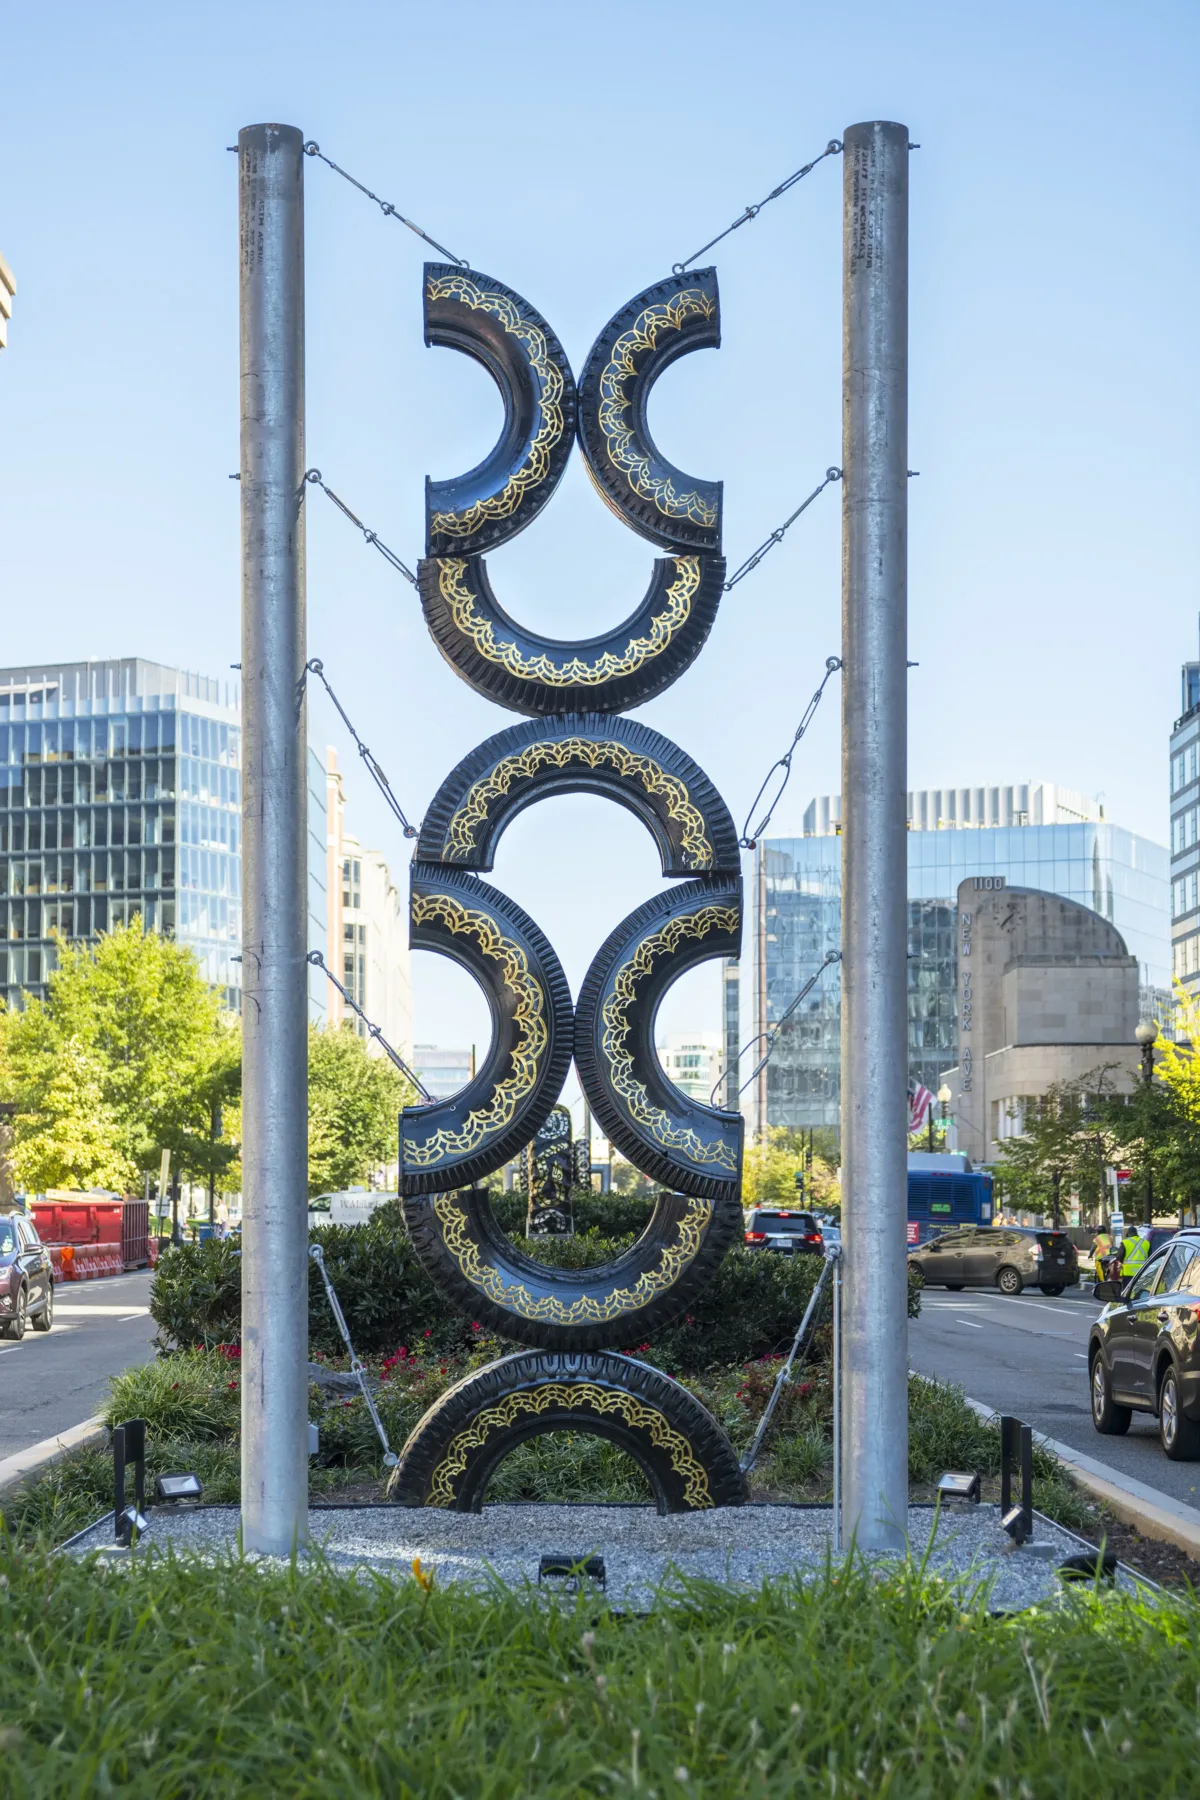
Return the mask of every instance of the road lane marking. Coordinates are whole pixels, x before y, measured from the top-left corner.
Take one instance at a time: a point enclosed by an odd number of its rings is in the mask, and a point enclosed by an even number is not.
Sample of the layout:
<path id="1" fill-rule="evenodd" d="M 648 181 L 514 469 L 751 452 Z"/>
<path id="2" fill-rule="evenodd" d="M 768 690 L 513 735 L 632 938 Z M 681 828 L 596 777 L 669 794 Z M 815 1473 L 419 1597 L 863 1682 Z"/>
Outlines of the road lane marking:
<path id="1" fill-rule="evenodd" d="M 971 1328 L 978 1329 L 984 1329 L 984 1327 L 976 1322 L 960 1318 L 955 1321 L 961 1324 L 967 1325 Z"/>
<path id="2" fill-rule="evenodd" d="M 128 1303 L 121 1305 L 98 1305 L 63 1303 L 57 1303 L 56 1314 L 63 1317 L 92 1318 L 103 1318 L 110 1317 L 122 1319 L 149 1315 L 149 1306 L 136 1307 Z"/>
<path id="3" fill-rule="evenodd" d="M 140 1318 L 144 1317 L 149 1309 L 139 1309 L 138 1311 L 125 1315 L 117 1321 L 122 1323 L 135 1321 Z"/>
<path id="4" fill-rule="evenodd" d="M 1056 1313 L 1062 1318 L 1062 1307 L 1046 1301 L 1034 1301 L 1015 1296 L 1000 1296 L 981 1291 L 970 1298 L 981 1304 L 997 1306 L 1008 1308 L 1014 1306 L 1027 1306 Z M 932 1301 L 922 1302 L 934 1308 L 939 1307 L 952 1309 L 963 1302 Z M 1099 1318 L 1102 1308 L 1093 1316 Z"/>
<path id="5" fill-rule="evenodd" d="M 1087 1360 L 1087 1356 L 1086 1353 L 1073 1353 L 1077 1358 L 1083 1360 Z"/>

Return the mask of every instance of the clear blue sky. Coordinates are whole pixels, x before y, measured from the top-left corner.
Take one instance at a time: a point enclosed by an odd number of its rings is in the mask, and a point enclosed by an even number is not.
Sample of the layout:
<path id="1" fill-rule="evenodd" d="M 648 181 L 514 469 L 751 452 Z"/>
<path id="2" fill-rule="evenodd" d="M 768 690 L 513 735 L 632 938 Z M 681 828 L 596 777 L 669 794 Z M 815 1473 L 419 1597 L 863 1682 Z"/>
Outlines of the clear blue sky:
<path id="1" fill-rule="evenodd" d="M 524 292 L 560 333 L 576 367 L 609 314 L 857 119 L 900 119 L 922 147 L 912 165 L 911 490 L 911 786 L 1047 778 L 1105 798 L 1110 818 L 1166 841 L 1166 737 L 1177 708 L 1178 664 L 1197 644 L 1197 7 L 1193 4 L 862 5 L 655 3 L 481 5 L 117 4 L 9 8 L 1 64 L 0 245 L 20 284 L 8 350 L 0 356 L 0 554 L 5 662 L 136 653 L 221 674 L 238 650 L 236 180 L 228 145 L 247 122 L 289 121 L 478 267 Z M 654 430 L 668 456 L 725 484 L 726 551 L 735 561 L 764 536 L 840 455 L 840 163 L 831 161 L 719 249 L 724 347 L 677 364 L 655 390 Z M 421 245 L 323 168 L 308 165 L 308 459 L 402 555 L 420 554 L 423 475 L 460 472 L 493 440 L 500 405 L 482 370 L 421 344 Z M 756 576 L 727 599 L 704 656 L 645 716 L 699 757 L 740 817 L 839 640 L 839 515 L 831 490 Z M 469 694 L 432 649 L 410 590 L 314 495 L 309 530 L 309 640 L 408 804 L 418 814 L 453 761 L 512 717 Z M 574 986 L 612 923 L 660 885 L 649 839 L 619 808 L 566 799 L 527 812 L 506 837 L 495 879 L 528 906 L 559 948 Z M 580 637 L 625 614 L 646 583 L 651 551 L 596 502 L 576 466 L 542 520 L 490 562 L 501 597 L 531 624 Z M 483 1009 L 466 977 L 418 957 L 418 1033 L 445 1043 L 484 1035 Z M 837 789 L 837 699 L 830 698 L 802 752 L 776 827 L 795 832 L 810 795 Z M 700 971 L 667 1003 L 665 1025 L 716 1026 L 714 979 Z M 354 767 L 352 821 L 403 870 L 406 852 Z M 316 702 L 310 737 L 348 749 L 327 706 Z"/>

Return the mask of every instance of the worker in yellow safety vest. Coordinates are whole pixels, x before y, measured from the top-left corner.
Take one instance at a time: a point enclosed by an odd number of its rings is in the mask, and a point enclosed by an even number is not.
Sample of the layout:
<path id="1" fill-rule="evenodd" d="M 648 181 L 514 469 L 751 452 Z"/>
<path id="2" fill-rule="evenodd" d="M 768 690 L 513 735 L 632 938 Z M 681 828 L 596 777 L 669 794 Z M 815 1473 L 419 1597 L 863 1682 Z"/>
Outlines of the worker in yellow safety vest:
<path id="1" fill-rule="evenodd" d="M 1146 1261 L 1149 1254 L 1149 1238 L 1131 1230 L 1122 1238 L 1121 1249 L 1122 1260 L 1121 1271 L 1121 1278 L 1127 1281 L 1137 1274 Z"/>
<path id="2" fill-rule="evenodd" d="M 1102 1228 L 1097 1231 L 1092 1243 L 1092 1254 L 1094 1266 L 1099 1269 L 1106 1260 L 1111 1256 L 1113 1248 L 1113 1238 L 1110 1232 Z"/>

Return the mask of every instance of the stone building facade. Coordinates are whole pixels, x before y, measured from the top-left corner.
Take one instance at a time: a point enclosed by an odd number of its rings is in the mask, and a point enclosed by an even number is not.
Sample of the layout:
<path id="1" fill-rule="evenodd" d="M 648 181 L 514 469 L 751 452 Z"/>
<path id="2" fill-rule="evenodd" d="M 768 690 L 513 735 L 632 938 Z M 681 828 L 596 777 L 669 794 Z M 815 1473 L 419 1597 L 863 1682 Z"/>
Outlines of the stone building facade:
<path id="1" fill-rule="evenodd" d="M 958 1065 L 947 1072 L 958 1147 L 978 1165 L 1000 1157 L 1005 1139 L 1022 1133 L 1024 1109 L 1056 1083 L 1078 1080 L 1105 1066 L 1110 1086 L 1129 1092 L 1137 1079 L 1140 1052 L 1134 1036 L 1139 1016 L 1138 962 L 1114 926 L 1092 909 L 1052 893 L 1007 885 L 1004 876 L 972 877 L 959 884 L 957 901 Z"/>

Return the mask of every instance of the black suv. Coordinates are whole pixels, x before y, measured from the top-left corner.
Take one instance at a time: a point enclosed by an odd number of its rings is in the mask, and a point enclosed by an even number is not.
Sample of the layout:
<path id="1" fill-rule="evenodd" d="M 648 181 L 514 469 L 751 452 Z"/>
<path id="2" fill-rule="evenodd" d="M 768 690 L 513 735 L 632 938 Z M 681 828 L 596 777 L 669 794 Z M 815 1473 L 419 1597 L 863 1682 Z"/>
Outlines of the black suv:
<path id="1" fill-rule="evenodd" d="M 1157 1414 L 1162 1445 L 1169 1459 L 1181 1461 L 1200 1460 L 1200 1229 L 1179 1232 L 1160 1247 L 1131 1280 L 1096 1282 L 1093 1295 L 1108 1304 L 1091 1327 L 1088 1352 L 1092 1416 L 1097 1432 L 1118 1436 L 1128 1430 L 1134 1410 Z"/>
<path id="2" fill-rule="evenodd" d="M 1026 1284 L 1036 1284 L 1045 1295 L 1057 1297 L 1078 1280 L 1078 1254 L 1066 1232 L 1003 1226 L 971 1226 L 938 1235 L 909 1256 L 909 1268 L 917 1270 L 926 1284 L 944 1286 L 955 1292 L 967 1287 L 997 1287 L 1006 1294 L 1019 1295 Z"/>
<path id="3" fill-rule="evenodd" d="M 821 1230 L 813 1214 L 806 1211 L 755 1206 L 745 1214 L 744 1242 L 750 1248 L 781 1252 L 785 1254 L 804 1253 L 823 1255 L 824 1248 Z"/>
<path id="4" fill-rule="evenodd" d="M 18 1339 L 24 1338 L 27 1322 L 31 1322 L 35 1330 L 48 1331 L 52 1326 L 54 1306 L 54 1273 L 50 1255 L 42 1244 L 32 1221 L 21 1214 L 0 1214 L 0 1335 Z"/>

